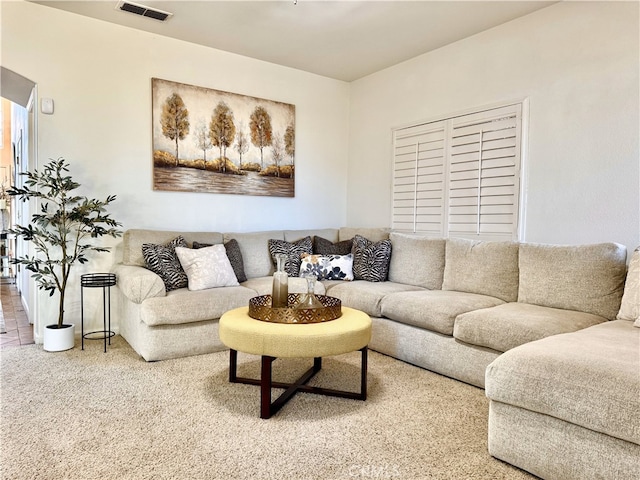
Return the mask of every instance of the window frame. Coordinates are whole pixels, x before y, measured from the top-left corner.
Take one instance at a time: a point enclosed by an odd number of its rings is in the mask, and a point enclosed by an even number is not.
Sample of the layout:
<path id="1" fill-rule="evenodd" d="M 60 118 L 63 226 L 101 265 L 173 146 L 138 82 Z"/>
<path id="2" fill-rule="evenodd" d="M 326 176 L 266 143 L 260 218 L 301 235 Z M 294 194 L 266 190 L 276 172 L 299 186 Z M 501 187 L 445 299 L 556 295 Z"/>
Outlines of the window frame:
<path id="1" fill-rule="evenodd" d="M 524 241 L 526 220 L 526 192 L 529 103 L 527 97 L 515 100 L 502 102 L 481 107 L 472 108 L 452 114 L 439 116 L 428 120 L 412 122 L 391 129 L 391 196 L 390 200 L 391 210 L 390 222 L 392 230 L 407 233 L 445 238 L 453 237 L 484 240 L 499 240 Z M 519 158 L 515 166 L 517 174 L 513 176 L 516 190 L 513 205 L 513 213 L 515 220 L 509 233 L 484 233 L 452 232 L 450 226 L 450 209 L 451 198 L 450 183 L 453 131 L 455 122 L 473 115 L 490 116 L 492 111 L 512 108 L 519 109 L 519 113 L 515 116 L 518 130 L 516 134 L 515 158 Z M 410 130 L 414 129 L 432 132 L 438 130 L 440 122 L 443 126 L 444 142 L 443 149 L 442 196 L 441 225 L 439 230 L 419 228 L 418 197 L 418 190 L 414 190 L 412 220 L 411 222 L 399 222 L 398 208 L 402 208 L 399 203 L 398 179 L 407 177 L 398 176 L 398 137 L 399 133 L 406 133 L 405 137 L 411 136 Z M 419 154 L 416 149 L 414 182 L 418 181 L 418 168 Z M 479 171 L 482 175 L 482 160 L 478 160 Z M 481 204 L 477 206 L 479 226 Z M 481 200 L 480 192 L 477 199 Z M 419 148 L 419 141 L 415 147 Z"/>

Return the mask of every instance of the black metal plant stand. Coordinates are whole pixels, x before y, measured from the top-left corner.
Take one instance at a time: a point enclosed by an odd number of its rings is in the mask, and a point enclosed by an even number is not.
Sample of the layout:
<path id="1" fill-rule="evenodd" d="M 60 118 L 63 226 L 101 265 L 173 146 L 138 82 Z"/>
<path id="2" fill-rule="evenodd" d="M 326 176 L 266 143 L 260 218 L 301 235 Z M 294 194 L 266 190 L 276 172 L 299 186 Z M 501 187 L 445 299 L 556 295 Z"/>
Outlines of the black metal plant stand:
<path id="1" fill-rule="evenodd" d="M 110 340 L 115 334 L 111 329 L 111 322 L 110 315 L 111 311 L 110 292 L 110 287 L 116 285 L 116 275 L 111 273 L 93 273 L 81 275 L 81 331 L 82 345 L 81 349 L 84 350 L 84 340 L 104 340 L 104 351 L 106 354 L 107 346 L 107 341 L 110 346 Z M 83 296 L 84 288 L 102 288 L 103 292 L 103 329 L 84 333 L 84 300 Z"/>

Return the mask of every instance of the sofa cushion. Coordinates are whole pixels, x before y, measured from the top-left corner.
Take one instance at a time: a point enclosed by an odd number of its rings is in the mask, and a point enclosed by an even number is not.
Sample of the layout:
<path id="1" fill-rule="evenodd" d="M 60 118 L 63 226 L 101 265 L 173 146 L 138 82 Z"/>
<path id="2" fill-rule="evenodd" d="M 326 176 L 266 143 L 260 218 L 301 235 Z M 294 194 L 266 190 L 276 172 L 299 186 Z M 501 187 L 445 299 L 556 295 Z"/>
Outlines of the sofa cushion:
<path id="1" fill-rule="evenodd" d="M 344 283 L 344 281 L 340 280 L 324 280 L 320 283 L 322 283 L 328 295 L 330 295 L 330 290 L 334 287 L 338 285 L 340 285 Z"/>
<path id="2" fill-rule="evenodd" d="M 194 241 L 211 244 L 216 244 L 223 243 L 223 237 L 222 233 L 214 232 L 185 232 L 156 230 L 134 229 L 128 229 L 123 235 L 123 258 L 122 263 L 125 265 L 131 265 L 146 266 L 142 251 L 142 243 L 165 244 L 180 235 L 186 240 L 187 246 L 191 246 Z"/>
<path id="3" fill-rule="evenodd" d="M 346 255 L 352 252 L 353 239 L 344 240 L 340 242 L 334 242 L 319 236 L 315 236 L 313 240 L 313 253 L 320 255 Z"/>
<path id="4" fill-rule="evenodd" d="M 338 241 L 343 241 L 348 240 L 354 238 L 356 234 L 364 237 L 374 242 L 385 240 L 389 238 L 390 230 L 387 228 L 372 228 L 342 227 L 339 231 Z"/>
<path id="5" fill-rule="evenodd" d="M 445 260 L 445 251 L 446 241 L 442 239 L 432 239 L 418 236 L 392 232 L 390 238 L 393 253 L 391 257 L 388 277 L 390 281 L 418 286 L 433 290 L 438 290 L 442 288 Z"/>
<path id="6" fill-rule="evenodd" d="M 143 302 L 140 307 L 140 319 L 149 326 L 173 325 L 190 323 L 207 320 L 217 319 L 226 311 L 248 305 L 249 299 L 255 296 L 255 291 L 242 286 L 235 286 L 193 291 L 184 288 L 168 292 L 166 296 L 150 298 Z"/>
<path id="7" fill-rule="evenodd" d="M 372 282 L 358 280 L 351 282 L 339 282 L 339 284 L 332 284 L 332 282 L 325 282 L 325 286 L 330 285 L 327 292 L 328 295 L 338 298 L 342 301 L 342 305 L 363 311 L 369 315 L 374 317 L 378 317 L 382 316 L 381 309 L 381 302 L 385 296 L 397 292 L 419 290 L 422 288 L 409 285 L 400 284 L 392 282 Z"/>
<path id="8" fill-rule="evenodd" d="M 255 292 L 254 295 L 272 295 L 273 278 L 271 275 L 266 277 L 262 277 L 252 278 L 242 283 L 242 286 L 252 289 Z M 307 282 L 305 278 L 297 277 L 290 277 L 288 280 L 288 293 L 307 293 Z M 317 294 L 324 295 L 326 291 L 324 284 L 320 282 L 315 282 L 314 291 Z"/>
<path id="9" fill-rule="evenodd" d="M 604 322 L 606 318 L 587 313 L 520 303 L 507 303 L 496 307 L 467 312 L 456 317 L 453 334 L 456 339 L 469 344 L 490 348 L 502 352 L 526 343 L 557 334 L 572 332 Z"/>
<path id="10" fill-rule="evenodd" d="M 454 327 L 454 320 L 459 314 L 478 309 L 482 309 L 505 303 L 498 298 L 470 293 L 438 290 L 423 290 L 389 294 L 382 299 L 381 306 L 381 312 L 383 316 L 399 322 L 411 325 L 447 335 L 452 335 Z"/>
<path id="11" fill-rule="evenodd" d="M 268 246 L 269 239 L 279 239 L 284 240 L 284 235 L 283 231 L 267 231 L 263 232 L 239 233 L 224 233 L 224 244 L 232 239 L 236 239 L 240 248 L 244 264 L 244 269 L 247 279 L 266 276 L 273 274 L 274 268 Z"/>
<path id="12" fill-rule="evenodd" d="M 300 268 L 302 261 L 302 257 L 312 253 L 312 238 L 308 236 L 293 242 L 288 242 L 283 240 L 271 239 L 268 242 L 268 248 L 275 267 L 276 263 L 276 255 L 282 255 L 286 257 L 285 262 L 283 267 L 286 273 L 291 277 L 298 277 L 300 272 Z"/>
<path id="13" fill-rule="evenodd" d="M 442 289 L 479 294 L 496 297 L 507 302 L 517 301 L 518 287 L 518 244 L 513 242 L 490 242 L 459 239 L 449 239 L 446 244 L 445 263 Z"/>
<path id="14" fill-rule="evenodd" d="M 489 399 L 553 417 L 624 440 L 640 444 L 640 424 L 637 420 L 640 395 L 640 329 L 633 328 L 632 323 L 624 320 L 614 320 L 571 333 L 552 336 L 511 349 L 500 356 L 487 367 L 485 392 Z"/>
<path id="15" fill-rule="evenodd" d="M 620 309 L 616 318 L 618 319 L 635 321 L 635 325 L 640 327 L 640 246 L 632 254 L 629 265 L 622 299 Z"/>
<path id="16" fill-rule="evenodd" d="M 193 249 L 178 247 L 175 250 L 183 269 L 188 277 L 188 290 L 199 290 L 229 286 L 236 286 L 239 284 L 225 250 L 223 245 L 218 244 L 198 249 Z"/>
<path id="17" fill-rule="evenodd" d="M 570 310 L 576 310 L 601 316 L 610 319 L 614 319 L 619 310 L 623 291 L 626 272 L 626 247 L 613 243 L 603 243 L 590 245 L 570 246 L 531 244 L 521 244 L 519 257 L 520 279 L 518 298 L 519 302 Z"/>
<path id="18" fill-rule="evenodd" d="M 313 275 L 319 280 L 335 280 L 350 281 L 354 280 L 353 269 L 353 254 L 350 253 L 346 255 L 307 255 L 302 258 L 302 262 L 300 270 L 300 276 Z"/>
<path id="19" fill-rule="evenodd" d="M 236 239 L 232 239 L 224 243 L 226 254 L 230 262 L 237 280 L 241 283 L 247 280 L 244 268 L 244 263 L 239 245 Z M 193 248 L 196 249 L 204 248 L 213 245 L 193 241 Z"/>
<path id="20" fill-rule="evenodd" d="M 175 247 L 187 247 L 187 243 L 183 237 L 180 235 L 165 245 L 151 244 L 146 243 L 142 245 L 142 252 L 148 269 L 160 276 L 164 283 L 167 291 L 187 287 L 188 279 L 175 252 Z"/>
<path id="21" fill-rule="evenodd" d="M 390 239 L 373 242 L 364 237 L 356 234 L 353 240 L 353 268 L 354 278 L 358 280 L 365 280 L 371 282 L 382 282 L 387 280 L 392 250 Z"/>

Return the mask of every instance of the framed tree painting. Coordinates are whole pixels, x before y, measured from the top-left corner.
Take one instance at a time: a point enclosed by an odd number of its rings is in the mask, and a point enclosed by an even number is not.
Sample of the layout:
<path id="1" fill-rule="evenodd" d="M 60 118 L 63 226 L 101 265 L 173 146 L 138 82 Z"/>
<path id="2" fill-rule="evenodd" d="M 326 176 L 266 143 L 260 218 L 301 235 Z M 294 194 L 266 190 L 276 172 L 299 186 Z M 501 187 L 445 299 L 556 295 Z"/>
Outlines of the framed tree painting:
<path id="1" fill-rule="evenodd" d="M 295 105 L 153 78 L 152 82 L 153 190 L 204 192 L 211 193 L 295 197 Z"/>

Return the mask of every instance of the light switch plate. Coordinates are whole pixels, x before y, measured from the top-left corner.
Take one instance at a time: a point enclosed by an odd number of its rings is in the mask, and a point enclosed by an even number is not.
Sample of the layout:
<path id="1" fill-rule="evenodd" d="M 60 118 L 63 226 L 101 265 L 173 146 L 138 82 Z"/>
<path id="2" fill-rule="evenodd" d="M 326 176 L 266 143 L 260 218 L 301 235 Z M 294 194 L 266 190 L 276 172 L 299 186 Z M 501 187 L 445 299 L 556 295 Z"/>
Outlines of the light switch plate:
<path id="1" fill-rule="evenodd" d="M 42 98 L 41 101 L 41 110 L 43 114 L 53 114 L 54 110 L 54 104 L 53 99 L 49 98 Z"/>

